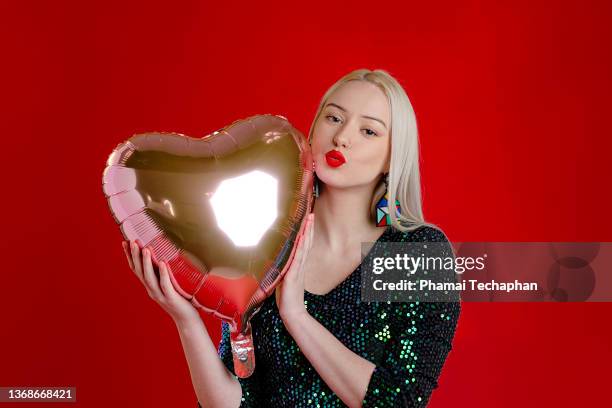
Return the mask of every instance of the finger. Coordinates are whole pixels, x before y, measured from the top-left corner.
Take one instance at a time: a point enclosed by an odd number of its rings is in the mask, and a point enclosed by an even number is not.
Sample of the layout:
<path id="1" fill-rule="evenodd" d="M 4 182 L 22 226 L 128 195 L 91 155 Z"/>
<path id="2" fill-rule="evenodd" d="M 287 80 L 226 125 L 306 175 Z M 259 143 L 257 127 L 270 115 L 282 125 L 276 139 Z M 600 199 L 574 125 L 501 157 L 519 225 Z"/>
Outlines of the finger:
<path id="1" fill-rule="evenodd" d="M 308 230 L 306 232 L 310 241 L 312 241 L 312 239 L 314 231 L 314 213 L 311 213 L 309 216 Z"/>
<path id="2" fill-rule="evenodd" d="M 143 273 L 142 266 L 142 262 L 140 253 L 140 249 L 137 243 L 133 241 L 131 241 L 131 250 L 132 260 L 134 267 L 134 271 L 139 279 L 144 283 Z"/>
<path id="3" fill-rule="evenodd" d="M 301 234 L 298 241 L 296 251 L 295 257 L 296 261 L 301 259 L 303 253 L 305 238 L 305 234 Z"/>
<path id="4" fill-rule="evenodd" d="M 308 244 L 313 228 L 314 222 L 314 213 L 310 213 L 307 218 L 305 227 L 303 232 L 301 236 L 302 240 L 305 244 Z"/>
<path id="5" fill-rule="evenodd" d="M 312 246 L 314 239 L 314 227 L 315 219 L 314 212 L 311 216 L 311 221 L 309 239 L 308 248 L 309 250 Z"/>
<path id="6" fill-rule="evenodd" d="M 151 259 L 150 249 L 144 247 L 143 251 L 143 267 L 144 271 L 143 275 L 144 277 L 145 283 L 153 298 L 157 300 L 162 300 L 164 296 L 160 288 L 158 279 L 155 275 Z"/>
<path id="7" fill-rule="evenodd" d="M 290 267 L 287 273 L 286 278 L 297 280 L 298 278 L 298 274 L 294 272 L 299 272 L 302 266 L 304 257 L 304 244 L 306 240 L 306 234 L 301 234 L 298 240 L 296 251 Z"/>
<path id="8" fill-rule="evenodd" d="M 300 259 L 302 259 L 308 251 L 310 243 L 312 239 L 313 223 L 314 218 L 314 214 L 310 214 L 307 219 L 306 225 L 304 231 L 300 237 L 300 241 L 298 245 L 298 250 L 300 255 Z"/>
<path id="9" fill-rule="evenodd" d="M 304 265 L 308 254 L 311 248 L 314 234 L 314 214 L 310 214 L 309 217 L 308 228 L 305 232 L 304 241 L 300 260 L 300 269 L 303 269 L 303 265 Z"/>
<path id="10" fill-rule="evenodd" d="M 129 253 L 129 245 L 127 241 L 122 241 L 122 247 L 128 262 L 130 268 L 133 270 L 134 268 L 133 262 Z"/>
<path id="11" fill-rule="evenodd" d="M 159 262 L 160 282 L 160 287 L 163 294 L 165 296 L 172 299 L 177 296 L 181 296 L 174 287 L 170 278 L 170 273 L 167 266 L 165 262 Z"/>

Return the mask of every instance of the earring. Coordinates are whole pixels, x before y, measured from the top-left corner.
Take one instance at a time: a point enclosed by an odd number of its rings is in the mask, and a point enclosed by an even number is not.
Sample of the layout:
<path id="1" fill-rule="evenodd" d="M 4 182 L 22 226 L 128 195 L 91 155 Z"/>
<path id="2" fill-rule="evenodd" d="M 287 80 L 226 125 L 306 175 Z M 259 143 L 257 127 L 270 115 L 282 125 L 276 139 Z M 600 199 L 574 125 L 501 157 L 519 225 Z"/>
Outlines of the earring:
<path id="1" fill-rule="evenodd" d="M 314 198 L 318 198 L 319 196 L 319 186 L 318 179 L 315 172 L 314 173 L 315 167 L 314 160 L 313 162 L 312 170 L 313 174 L 313 194 Z"/>
<path id="2" fill-rule="evenodd" d="M 391 225 L 388 202 L 388 173 L 386 173 L 384 178 L 385 188 L 385 192 L 383 196 L 376 205 L 376 223 L 378 227 L 385 227 Z M 396 210 L 396 216 L 400 216 L 400 203 L 396 198 L 395 202 Z"/>

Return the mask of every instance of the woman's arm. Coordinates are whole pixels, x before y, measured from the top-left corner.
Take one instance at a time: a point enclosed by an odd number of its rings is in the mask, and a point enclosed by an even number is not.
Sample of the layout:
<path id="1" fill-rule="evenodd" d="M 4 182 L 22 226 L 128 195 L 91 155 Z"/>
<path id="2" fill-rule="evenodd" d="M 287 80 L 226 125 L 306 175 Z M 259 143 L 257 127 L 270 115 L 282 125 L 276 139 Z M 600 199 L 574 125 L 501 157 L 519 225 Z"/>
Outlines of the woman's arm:
<path id="1" fill-rule="evenodd" d="M 188 364 L 195 392 L 203 408 L 216 407 L 230 407 L 235 408 L 239 406 L 242 393 L 241 386 L 224 365 L 219 356 L 206 328 L 194 306 L 176 291 L 170 279 L 167 265 L 161 261 L 159 268 L 159 279 L 155 274 L 150 252 L 147 248 L 141 250 L 137 243 L 124 241 L 122 245 L 130 267 L 137 277 L 144 285 L 150 297 L 171 316 L 178 330 Z"/>
<path id="2" fill-rule="evenodd" d="M 386 342 L 384 353 L 385 357 L 376 367 L 372 375 L 363 403 L 363 407 L 394 408 L 423 408 L 427 406 L 433 391 L 438 385 L 438 380 L 448 355 L 452 348 L 452 343 L 460 312 L 460 302 L 434 302 L 420 303 L 402 303 L 400 307 L 389 309 L 391 315 L 387 317 L 392 323 L 391 336 Z"/>
<path id="3" fill-rule="evenodd" d="M 350 407 L 360 407 L 366 392 L 369 380 L 375 367 L 374 364 L 351 351 L 306 311 L 304 304 L 304 279 L 303 262 L 311 248 L 314 230 L 314 214 L 310 214 L 307 221 L 303 234 L 300 238 L 294 259 L 288 271 L 276 290 L 276 301 L 280 315 L 287 330 L 293 338 L 302 352 L 325 382 L 344 403 Z"/>
<path id="4" fill-rule="evenodd" d="M 310 242 L 305 242 L 305 248 L 298 251 L 300 261 L 296 267 L 292 265 L 277 291 L 277 302 L 280 314 L 287 329 L 304 355 L 308 359 L 319 375 L 344 403 L 350 407 L 372 406 L 383 407 L 425 407 L 432 391 L 437 385 L 437 380 L 452 345 L 452 341 L 460 312 L 459 296 L 456 292 L 454 302 L 414 304 L 403 303 L 403 307 L 396 307 L 392 339 L 385 347 L 386 360 L 376 365 L 358 355 L 348 348 L 306 311 L 303 301 L 304 277 L 301 261 L 309 249 Z M 453 257 L 452 249 L 443 233 L 426 229 L 405 240 L 426 241 L 446 243 L 444 253 Z M 446 279 L 454 279 L 454 271 L 447 274 Z"/>
<path id="5" fill-rule="evenodd" d="M 239 407 L 242 395 L 241 386 L 238 381 L 229 371 L 218 356 L 216 348 L 210 337 L 204 324 L 201 319 L 198 321 L 183 322 L 176 324 L 188 365 L 194 390 L 200 404 L 203 408 L 220 407 L 228 407 L 235 408 Z"/>

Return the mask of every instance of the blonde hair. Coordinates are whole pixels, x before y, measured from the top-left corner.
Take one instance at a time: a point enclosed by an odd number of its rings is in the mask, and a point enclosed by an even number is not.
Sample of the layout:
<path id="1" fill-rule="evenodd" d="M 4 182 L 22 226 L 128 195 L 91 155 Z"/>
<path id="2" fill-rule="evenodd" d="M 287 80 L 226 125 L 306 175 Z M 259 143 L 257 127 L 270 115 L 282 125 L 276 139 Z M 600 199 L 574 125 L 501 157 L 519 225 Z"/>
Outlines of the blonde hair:
<path id="1" fill-rule="evenodd" d="M 343 84 L 353 80 L 367 81 L 379 87 L 387 97 L 391 111 L 391 153 L 388 183 L 388 192 L 389 214 L 392 226 L 401 231 L 411 231 L 425 225 L 436 227 L 435 225 L 425 222 L 422 207 L 419 162 L 419 148 L 416 118 L 413 108 L 407 95 L 397 80 L 384 70 L 357 69 L 342 77 L 326 91 L 320 102 L 309 132 L 309 140 L 311 140 L 314 126 L 331 94 Z M 371 208 L 371 215 L 376 218 L 376 204 L 383 196 L 385 192 L 384 176 L 375 189 L 372 199 Z M 400 215 L 396 216 L 395 206 L 390 204 L 397 199 L 400 204 Z"/>

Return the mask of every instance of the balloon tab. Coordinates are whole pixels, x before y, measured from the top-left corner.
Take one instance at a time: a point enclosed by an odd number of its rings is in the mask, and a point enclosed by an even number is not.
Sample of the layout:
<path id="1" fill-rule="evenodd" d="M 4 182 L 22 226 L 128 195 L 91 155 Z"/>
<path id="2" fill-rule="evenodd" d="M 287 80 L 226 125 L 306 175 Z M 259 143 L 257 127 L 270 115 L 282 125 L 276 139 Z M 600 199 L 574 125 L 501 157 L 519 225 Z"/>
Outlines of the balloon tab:
<path id="1" fill-rule="evenodd" d="M 255 366 L 255 359 L 252 334 L 250 324 L 248 324 L 244 333 L 230 333 L 230 339 L 233 357 L 234 366 L 234 370 L 237 376 L 241 378 L 247 378 L 254 372 Z"/>

